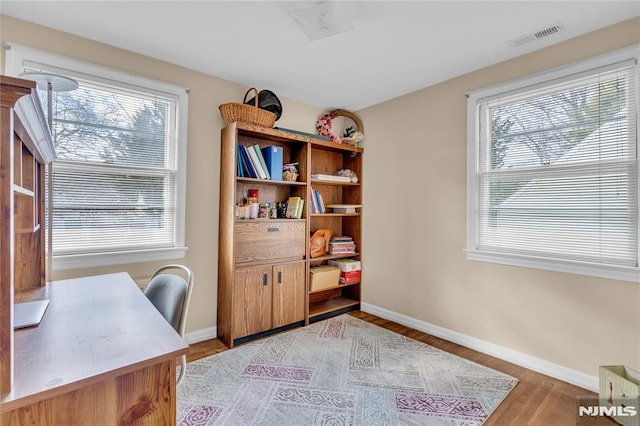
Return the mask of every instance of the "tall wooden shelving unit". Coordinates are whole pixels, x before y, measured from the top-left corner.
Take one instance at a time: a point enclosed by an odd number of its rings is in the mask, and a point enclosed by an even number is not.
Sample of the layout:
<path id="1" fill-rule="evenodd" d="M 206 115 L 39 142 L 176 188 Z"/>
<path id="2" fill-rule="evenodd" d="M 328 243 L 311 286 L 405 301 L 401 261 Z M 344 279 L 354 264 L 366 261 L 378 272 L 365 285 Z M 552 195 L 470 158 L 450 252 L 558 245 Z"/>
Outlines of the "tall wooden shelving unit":
<path id="1" fill-rule="evenodd" d="M 310 179 L 310 189 L 316 190 L 322 195 L 324 204 L 351 204 L 360 205 L 362 201 L 362 149 L 314 139 L 311 144 L 310 175 L 321 174 L 333 175 L 337 171 L 343 169 L 349 169 L 355 172 L 359 179 L 357 183 L 347 183 L 322 180 Z M 329 259 L 348 257 L 360 260 L 361 256 L 361 213 L 327 213 L 310 215 L 310 229 L 330 229 L 334 235 L 352 237 L 358 250 L 355 254 L 343 255 L 326 255 L 310 259 L 310 265 L 324 264 Z M 361 298 L 360 293 L 361 284 L 357 283 L 309 293 L 308 316 L 309 321 L 313 321 L 335 312 L 359 308 Z"/>
<path id="2" fill-rule="evenodd" d="M 46 260 L 45 256 L 46 240 L 44 197 L 46 164 L 54 159 L 53 143 L 38 96 L 35 82 L 0 75 L 0 303 L 0 396 L 9 393 L 12 387 L 13 367 L 13 307 L 16 293 L 46 285 Z"/>
<path id="3" fill-rule="evenodd" d="M 360 302 L 360 283 L 332 288 L 310 293 L 308 282 L 310 265 L 341 257 L 361 258 L 361 213 L 341 214 L 310 214 L 309 206 L 312 188 L 322 193 L 325 203 L 362 204 L 362 183 L 344 183 L 311 180 L 311 174 L 333 174 L 340 169 L 348 168 L 356 172 L 361 182 L 363 148 L 333 143 L 311 136 L 236 122 L 225 127 L 221 134 L 221 148 L 217 326 L 219 338 L 230 347 L 250 339 L 292 326 L 304 325 L 324 317 L 359 308 Z M 284 163 L 298 162 L 299 180 L 292 182 L 237 177 L 237 144 L 266 146 L 275 145 L 283 147 Z M 305 200 L 302 219 L 235 219 L 235 205 L 248 196 L 248 189 L 259 189 L 260 203 L 273 203 L 285 201 L 291 196 L 299 196 Z M 311 259 L 309 248 L 310 230 L 329 229 L 336 235 L 349 235 L 354 239 L 359 253 L 344 255 L 328 255 Z"/>

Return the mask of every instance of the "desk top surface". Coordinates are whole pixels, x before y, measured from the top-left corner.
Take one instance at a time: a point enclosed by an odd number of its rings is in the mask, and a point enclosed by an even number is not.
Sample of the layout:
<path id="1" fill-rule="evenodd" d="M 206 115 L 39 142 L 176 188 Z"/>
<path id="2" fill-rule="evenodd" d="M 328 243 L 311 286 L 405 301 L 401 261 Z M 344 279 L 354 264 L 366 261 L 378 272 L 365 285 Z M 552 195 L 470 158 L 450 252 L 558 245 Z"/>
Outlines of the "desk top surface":
<path id="1" fill-rule="evenodd" d="M 14 382 L 12 392 L 1 399 L 0 411 L 4 412 L 70 391 L 107 378 L 118 376 L 171 359 L 188 352 L 188 347 L 139 289 L 127 273 L 119 273 L 51 282 L 34 298 L 47 298 L 51 301 L 40 326 L 15 331 L 14 339 Z"/>

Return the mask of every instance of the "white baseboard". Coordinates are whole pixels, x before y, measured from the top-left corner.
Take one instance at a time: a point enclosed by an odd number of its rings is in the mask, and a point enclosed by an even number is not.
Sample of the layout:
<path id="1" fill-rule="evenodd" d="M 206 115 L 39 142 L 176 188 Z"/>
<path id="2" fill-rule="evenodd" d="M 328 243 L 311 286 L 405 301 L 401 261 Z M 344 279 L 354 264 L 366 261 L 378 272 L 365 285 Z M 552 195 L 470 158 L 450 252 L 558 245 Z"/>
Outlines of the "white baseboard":
<path id="1" fill-rule="evenodd" d="M 501 346 L 454 331 L 367 303 L 361 303 L 361 310 L 395 322 L 400 324 L 461 345 L 532 370 L 575 385 L 594 392 L 598 393 L 598 377 L 589 375 L 566 367 Z"/>
<path id="2" fill-rule="evenodd" d="M 217 338 L 217 328 L 216 326 L 198 330 L 192 332 L 186 333 L 184 339 L 187 344 L 191 344 L 196 343 L 203 341 Z"/>

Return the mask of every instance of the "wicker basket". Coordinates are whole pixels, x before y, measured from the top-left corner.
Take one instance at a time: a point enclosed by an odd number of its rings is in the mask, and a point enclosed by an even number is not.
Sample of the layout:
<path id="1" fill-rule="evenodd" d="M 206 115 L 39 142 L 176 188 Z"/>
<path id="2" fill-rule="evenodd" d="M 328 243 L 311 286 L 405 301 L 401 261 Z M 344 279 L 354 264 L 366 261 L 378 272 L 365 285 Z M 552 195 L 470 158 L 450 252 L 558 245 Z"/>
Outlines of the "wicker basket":
<path id="1" fill-rule="evenodd" d="M 251 91 L 255 91 L 255 106 L 251 106 L 244 103 L 226 103 L 219 106 L 220 113 L 224 121 L 228 124 L 238 121 L 264 127 L 272 128 L 274 126 L 276 118 L 275 114 L 269 111 L 258 108 L 258 91 L 254 88 L 250 88 L 245 94 L 243 102 L 246 102 L 247 96 Z"/>

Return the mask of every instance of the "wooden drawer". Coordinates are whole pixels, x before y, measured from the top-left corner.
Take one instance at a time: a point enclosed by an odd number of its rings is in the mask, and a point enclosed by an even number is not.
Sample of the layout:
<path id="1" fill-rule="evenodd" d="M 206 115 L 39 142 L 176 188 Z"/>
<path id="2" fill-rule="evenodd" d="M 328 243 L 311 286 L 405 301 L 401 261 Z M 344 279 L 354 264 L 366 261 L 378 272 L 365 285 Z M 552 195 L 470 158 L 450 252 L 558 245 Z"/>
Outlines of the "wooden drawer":
<path id="1" fill-rule="evenodd" d="M 306 221 L 302 220 L 267 220 L 263 221 L 251 221 L 235 222 L 235 262 L 240 263 L 280 259 L 303 259 L 305 254 Z"/>

